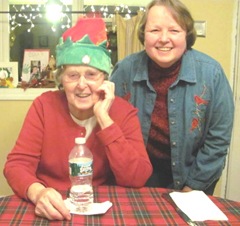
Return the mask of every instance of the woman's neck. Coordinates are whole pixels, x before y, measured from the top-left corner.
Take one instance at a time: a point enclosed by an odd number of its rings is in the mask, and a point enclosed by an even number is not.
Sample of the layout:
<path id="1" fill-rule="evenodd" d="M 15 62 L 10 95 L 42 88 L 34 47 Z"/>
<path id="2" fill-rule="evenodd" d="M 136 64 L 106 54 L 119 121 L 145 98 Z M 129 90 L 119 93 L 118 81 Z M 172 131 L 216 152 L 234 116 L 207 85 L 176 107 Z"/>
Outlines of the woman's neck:
<path id="1" fill-rule="evenodd" d="M 81 111 L 72 107 L 73 106 L 69 106 L 69 110 L 71 115 L 75 117 L 76 119 L 81 120 L 81 121 L 86 120 L 94 116 L 93 109 L 92 109 Z"/>

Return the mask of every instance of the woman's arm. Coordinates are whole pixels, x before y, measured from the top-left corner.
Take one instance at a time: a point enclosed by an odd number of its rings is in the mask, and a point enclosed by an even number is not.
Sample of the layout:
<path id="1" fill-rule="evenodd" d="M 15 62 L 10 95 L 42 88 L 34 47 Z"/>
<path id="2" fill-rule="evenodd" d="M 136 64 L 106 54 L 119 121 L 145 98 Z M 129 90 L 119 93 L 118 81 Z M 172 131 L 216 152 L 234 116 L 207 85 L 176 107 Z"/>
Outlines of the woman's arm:
<path id="1" fill-rule="evenodd" d="M 152 172 L 152 166 L 149 159 L 143 140 L 139 120 L 137 114 L 137 110 L 131 105 L 125 101 L 119 98 L 118 101 L 114 102 L 112 109 L 111 116 L 114 123 L 110 126 L 104 129 L 97 133 L 97 135 L 106 148 L 106 152 L 109 162 L 111 168 L 116 180 L 116 183 L 121 186 L 138 187 L 144 186 L 147 180 L 150 176 Z"/>

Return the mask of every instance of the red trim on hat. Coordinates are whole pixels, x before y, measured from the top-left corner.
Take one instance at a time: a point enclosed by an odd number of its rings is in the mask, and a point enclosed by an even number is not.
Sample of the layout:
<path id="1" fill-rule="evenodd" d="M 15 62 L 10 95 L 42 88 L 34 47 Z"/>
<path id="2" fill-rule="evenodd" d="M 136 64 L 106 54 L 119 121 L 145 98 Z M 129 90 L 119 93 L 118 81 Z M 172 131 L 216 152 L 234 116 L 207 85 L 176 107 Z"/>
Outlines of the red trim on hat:
<path id="1" fill-rule="evenodd" d="M 85 18 L 81 18 L 77 21 L 76 25 L 64 32 L 63 37 L 64 41 L 68 38 L 66 37 L 71 37 L 71 40 L 74 42 L 78 41 L 84 37 L 82 36 L 88 35 L 90 40 L 95 44 L 97 45 L 104 41 L 105 40 L 107 40 L 106 30 L 105 23 L 102 18 L 97 18 L 83 17 Z"/>

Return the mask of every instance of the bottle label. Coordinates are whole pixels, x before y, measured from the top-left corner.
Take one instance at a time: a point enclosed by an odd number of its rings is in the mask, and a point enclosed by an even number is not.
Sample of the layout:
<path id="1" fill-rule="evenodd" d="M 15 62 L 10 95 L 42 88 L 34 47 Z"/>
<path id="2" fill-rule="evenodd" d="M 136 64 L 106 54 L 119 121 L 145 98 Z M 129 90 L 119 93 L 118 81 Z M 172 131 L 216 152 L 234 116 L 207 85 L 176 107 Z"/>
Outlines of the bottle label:
<path id="1" fill-rule="evenodd" d="M 93 161 L 89 159 L 89 161 L 85 162 L 87 161 L 81 162 L 83 161 L 76 162 L 78 161 L 70 162 L 69 163 L 69 171 L 71 172 L 69 172 L 71 176 L 87 176 L 92 175 L 93 171 L 93 169 L 92 165 Z"/>

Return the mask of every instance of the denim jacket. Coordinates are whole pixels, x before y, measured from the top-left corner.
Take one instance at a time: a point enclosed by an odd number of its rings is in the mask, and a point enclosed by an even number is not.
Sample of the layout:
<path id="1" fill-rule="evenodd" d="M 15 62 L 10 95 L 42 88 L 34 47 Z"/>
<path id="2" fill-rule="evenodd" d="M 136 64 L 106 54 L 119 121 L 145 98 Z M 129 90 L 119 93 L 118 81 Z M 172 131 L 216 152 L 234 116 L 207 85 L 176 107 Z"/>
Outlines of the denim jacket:
<path id="1" fill-rule="evenodd" d="M 183 55 L 181 68 L 177 79 L 170 87 L 168 91 L 168 100 L 167 98 L 170 135 L 171 155 L 171 162 L 174 184 L 174 189 L 181 189 L 185 186 L 200 190 L 204 190 L 220 177 L 224 167 L 232 132 L 234 107 L 232 91 L 224 72 L 220 64 L 210 57 L 196 50 L 189 50 Z M 128 56 L 123 60 L 118 62 L 109 78 L 116 84 L 116 95 L 123 97 L 139 109 L 138 113 L 140 120 L 145 144 L 147 144 L 149 131 L 151 124 L 151 115 L 153 111 L 157 94 L 150 83 L 148 76 L 148 62 L 149 58 L 144 50 Z"/>

